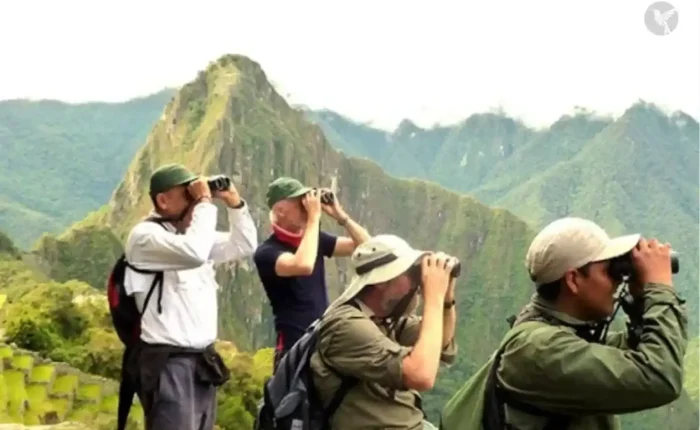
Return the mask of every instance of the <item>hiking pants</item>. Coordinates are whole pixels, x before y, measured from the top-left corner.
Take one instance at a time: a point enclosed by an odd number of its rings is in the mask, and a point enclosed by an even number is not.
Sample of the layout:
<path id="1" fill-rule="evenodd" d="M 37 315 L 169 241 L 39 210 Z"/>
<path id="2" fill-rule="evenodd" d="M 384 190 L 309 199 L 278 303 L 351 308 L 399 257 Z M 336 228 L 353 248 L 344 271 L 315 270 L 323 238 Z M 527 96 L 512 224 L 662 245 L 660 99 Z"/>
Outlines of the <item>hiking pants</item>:
<path id="1" fill-rule="evenodd" d="M 158 385 L 152 393 L 146 393 L 143 404 L 147 430 L 213 430 L 216 418 L 216 387 L 212 385 L 204 385 L 196 380 L 195 373 L 197 366 L 197 360 L 195 356 L 178 355 L 169 357 L 160 373 Z"/>

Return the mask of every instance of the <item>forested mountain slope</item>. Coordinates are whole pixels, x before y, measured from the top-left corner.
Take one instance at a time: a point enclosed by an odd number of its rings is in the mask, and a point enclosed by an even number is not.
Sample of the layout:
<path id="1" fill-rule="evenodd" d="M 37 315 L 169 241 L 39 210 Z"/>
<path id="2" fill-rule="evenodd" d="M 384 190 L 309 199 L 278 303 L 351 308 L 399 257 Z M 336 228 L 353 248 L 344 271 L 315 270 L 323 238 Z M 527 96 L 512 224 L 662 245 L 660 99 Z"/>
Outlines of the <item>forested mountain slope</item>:
<path id="1" fill-rule="evenodd" d="M 698 122 L 683 112 L 667 114 L 654 105 L 639 101 L 617 119 L 602 117 L 583 109 L 562 117 L 548 128 L 536 130 L 502 113 L 475 114 L 455 125 L 423 129 L 408 121 L 403 121 L 394 132 L 386 132 L 360 124 L 331 111 L 306 112 L 308 116 L 324 130 L 331 144 L 347 153 L 376 161 L 389 173 L 402 177 L 422 178 L 435 181 L 448 188 L 469 193 L 490 206 L 506 208 L 536 229 L 556 218 L 570 214 L 592 218 L 614 235 L 635 232 L 669 242 L 680 253 L 681 271 L 677 278 L 677 286 L 691 305 L 691 331 L 698 334 L 698 297 L 699 175 Z"/>
<path id="2" fill-rule="evenodd" d="M 168 101 L 176 92 L 172 89 L 166 89 L 155 94 L 121 103 L 93 103 L 71 104 L 50 100 L 14 100 L 0 101 L 0 203 L 0 225 L 21 248 L 28 248 L 44 232 L 58 233 L 83 217 L 86 213 L 103 205 L 125 171 L 136 150 L 143 142 Z"/>
<path id="3" fill-rule="evenodd" d="M 337 178 L 340 199 L 350 213 L 372 233 L 394 233 L 403 236 L 415 246 L 427 249 L 441 249 L 459 256 L 464 264 L 458 287 L 459 324 L 457 334 L 461 352 L 453 368 L 443 370 L 437 388 L 425 396 L 426 409 L 433 420 L 449 395 L 489 356 L 507 328 L 506 317 L 520 308 L 533 292 L 523 267 L 523 258 L 534 231 L 509 211 L 489 208 L 470 197 L 448 191 L 434 183 L 416 180 L 401 180 L 390 177 L 372 162 L 344 156 L 330 146 L 320 129 L 307 121 L 303 112 L 292 109 L 272 88 L 260 66 L 246 57 L 230 55 L 219 58 L 179 91 L 136 155 L 107 205 L 93 213 L 61 235 L 44 237 L 33 256 L 33 264 L 61 281 L 76 278 L 101 289 L 107 272 L 120 251 L 125 236 L 136 221 L 148 213 L 151 203 L 147 195 L 148 179 L 152 171 L 163 163 L 179 161 L 204 174 L 226 173 L 230 175 L 249 204 L 262 240 L 270 231 L 264 197 L 267 184 L 278 175 L 292 175 L 312 185 L 328 185 Z M 270 312 L 252 263 L 250 259 L 218 270 L 221 285 L 221 335 L 245 350 L 272 345 Z M 349 277 L 346 260 L 330 260 L 327 271 L 333 297 Z M 666 408 L 644 421 L 675 425 Z M 676 413 L 679 430 L 688 422 L 688 415 Z M 336 227 L 324 220 L 323 227 L 339 233 Z M 226 228 L 224 216 L 220 216 L 220 228 Z"/>

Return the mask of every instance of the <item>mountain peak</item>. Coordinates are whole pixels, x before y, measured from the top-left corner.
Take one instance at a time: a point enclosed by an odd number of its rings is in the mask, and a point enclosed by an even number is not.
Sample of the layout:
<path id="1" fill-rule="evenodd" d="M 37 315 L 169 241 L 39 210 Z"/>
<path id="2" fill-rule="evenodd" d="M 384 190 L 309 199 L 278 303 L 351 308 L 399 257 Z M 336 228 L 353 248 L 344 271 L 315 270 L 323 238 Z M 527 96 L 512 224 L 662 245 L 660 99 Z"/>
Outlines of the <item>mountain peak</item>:
<path id="1" fill-rule="evenodd" d="M 424 130 L 417 125 L 409 119 L 403 119 L 398 125 L 392 135 L 399 136 L 406 136 L 412 133 L 417 133 Z"/>
<path id="2" fill-rule="evenodd" d="M 682 111 L 666 109 L 656 103 L 644 101 L 640 99 L 623 112 L 619 120 L 623 122 L 642 121 L 661 121 L 666 122 L 679 121 L 697 127 L 698 121 L 690 115 Z"/>

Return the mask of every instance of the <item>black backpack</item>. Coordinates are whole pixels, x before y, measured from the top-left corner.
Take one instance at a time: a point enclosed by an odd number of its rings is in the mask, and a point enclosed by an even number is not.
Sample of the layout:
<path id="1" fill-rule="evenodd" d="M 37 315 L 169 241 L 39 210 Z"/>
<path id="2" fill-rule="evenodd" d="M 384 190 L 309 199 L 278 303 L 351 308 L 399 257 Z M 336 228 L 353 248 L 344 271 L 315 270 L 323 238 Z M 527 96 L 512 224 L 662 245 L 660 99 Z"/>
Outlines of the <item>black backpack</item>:
<path id="1" fill-rule="evenodd" d="M 127 373 L 127 359 L 135 344 L 139 341 L 141 330 L 141 319 L 143 314 L 138 310 L 134 297 L 127 295 L 124 286 L 125 271 L 127 267 L 141 274 L 156 274 L 147 294 L 143 307 L 144 311 L 147 307 L 153 293 L 158 286 L 158 312 L 161 313 L 162 309 L 161 305 L 162 295 L 163 272 L 138 269 L 128 263 L 123 253 L 114 265 L 108 277 L 106 285 L 107 296 L 112 322 L 116 332 L 125 347 L 123 355 L 120 379 L 118 414 L 118 430 L 124 430 L 133 401 L 133 397 L 137 390 L 135 385 Z M 162 226 L 162 221 L 155 219 L 147 219 L 146 221 L 155 222 Z"/>
<path id="2" fill-rule="evenodd" d="M 263 397 L 258 406 L 258 411 L 253 430 L 324 430 L 330 428 L 330 419 L 348 392 L 358 382 L 356 378 L 338 374 L 342 381 L 341 385 L 326 409 L 323 404 L 313 383 L 310 365 L 310 359 L 316 348 L 318 337 L 318 329 L 321 319 L 317 319 L 306 332 L 282 358 L 273 376 L 265 382 L 263 390 Z M 357 306 L 353 301 L 349 305 Z"/>

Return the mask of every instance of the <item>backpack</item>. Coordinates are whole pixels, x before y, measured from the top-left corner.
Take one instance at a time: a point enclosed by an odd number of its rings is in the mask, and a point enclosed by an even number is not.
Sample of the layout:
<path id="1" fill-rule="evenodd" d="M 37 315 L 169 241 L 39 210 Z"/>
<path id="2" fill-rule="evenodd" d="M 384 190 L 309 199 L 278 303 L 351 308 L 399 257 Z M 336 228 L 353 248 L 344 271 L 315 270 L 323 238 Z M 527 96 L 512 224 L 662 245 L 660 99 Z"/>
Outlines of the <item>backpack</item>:
<path id="1" fill-rule="evenodd" d="M 313 383 L 310 359 L 316 348 L 318 337 L 320 318 L 309 327 L 305 333 L 281 359 L 274 375 L 265 382 L 263 390 L 263 397 L 258 405 L 258 411 L 253 430 L 324 430 L 330 428 L 330 419 L 350 389 L 356 385 L 358 379 L 336 373 L 341 379 L 341 385 L 332 398 L 327 408 L 323 408 L 323 404 Z M 359 308 L 353 301 L 347 304 Z"/>
<path id="2" fill-rule="evenodd" d="M 126 423 L 133 401 L 133 397 L 136 392 L 136 386 L 127 373 L 127 359 L 133 348 L 139 340 L 141 331 L 141 320 L 143 313 L 138 310 L 134 297 L 127 295 L 124 285 L 125 271 L 127 267 L 141 274 L 156 274 L 145 299 L 143 308 L 144 312 L 156 287 L 159 287 L 158 302 L 158 312 L 161 313 L 162 309 L 161 305 L 162 295 L 163 272 L 138 269 L 128 263 L 123 253 L 115 263 L 107 279 L 106 286 L 107 296 L 112 322 L 115 330 L 125 348 L 122 359 L 119 393 L 118 418 L 118 430 L 125 430 Z M 161 220 L 147 219 L 146 221 L 155 222 L 164 227 Z"/>

